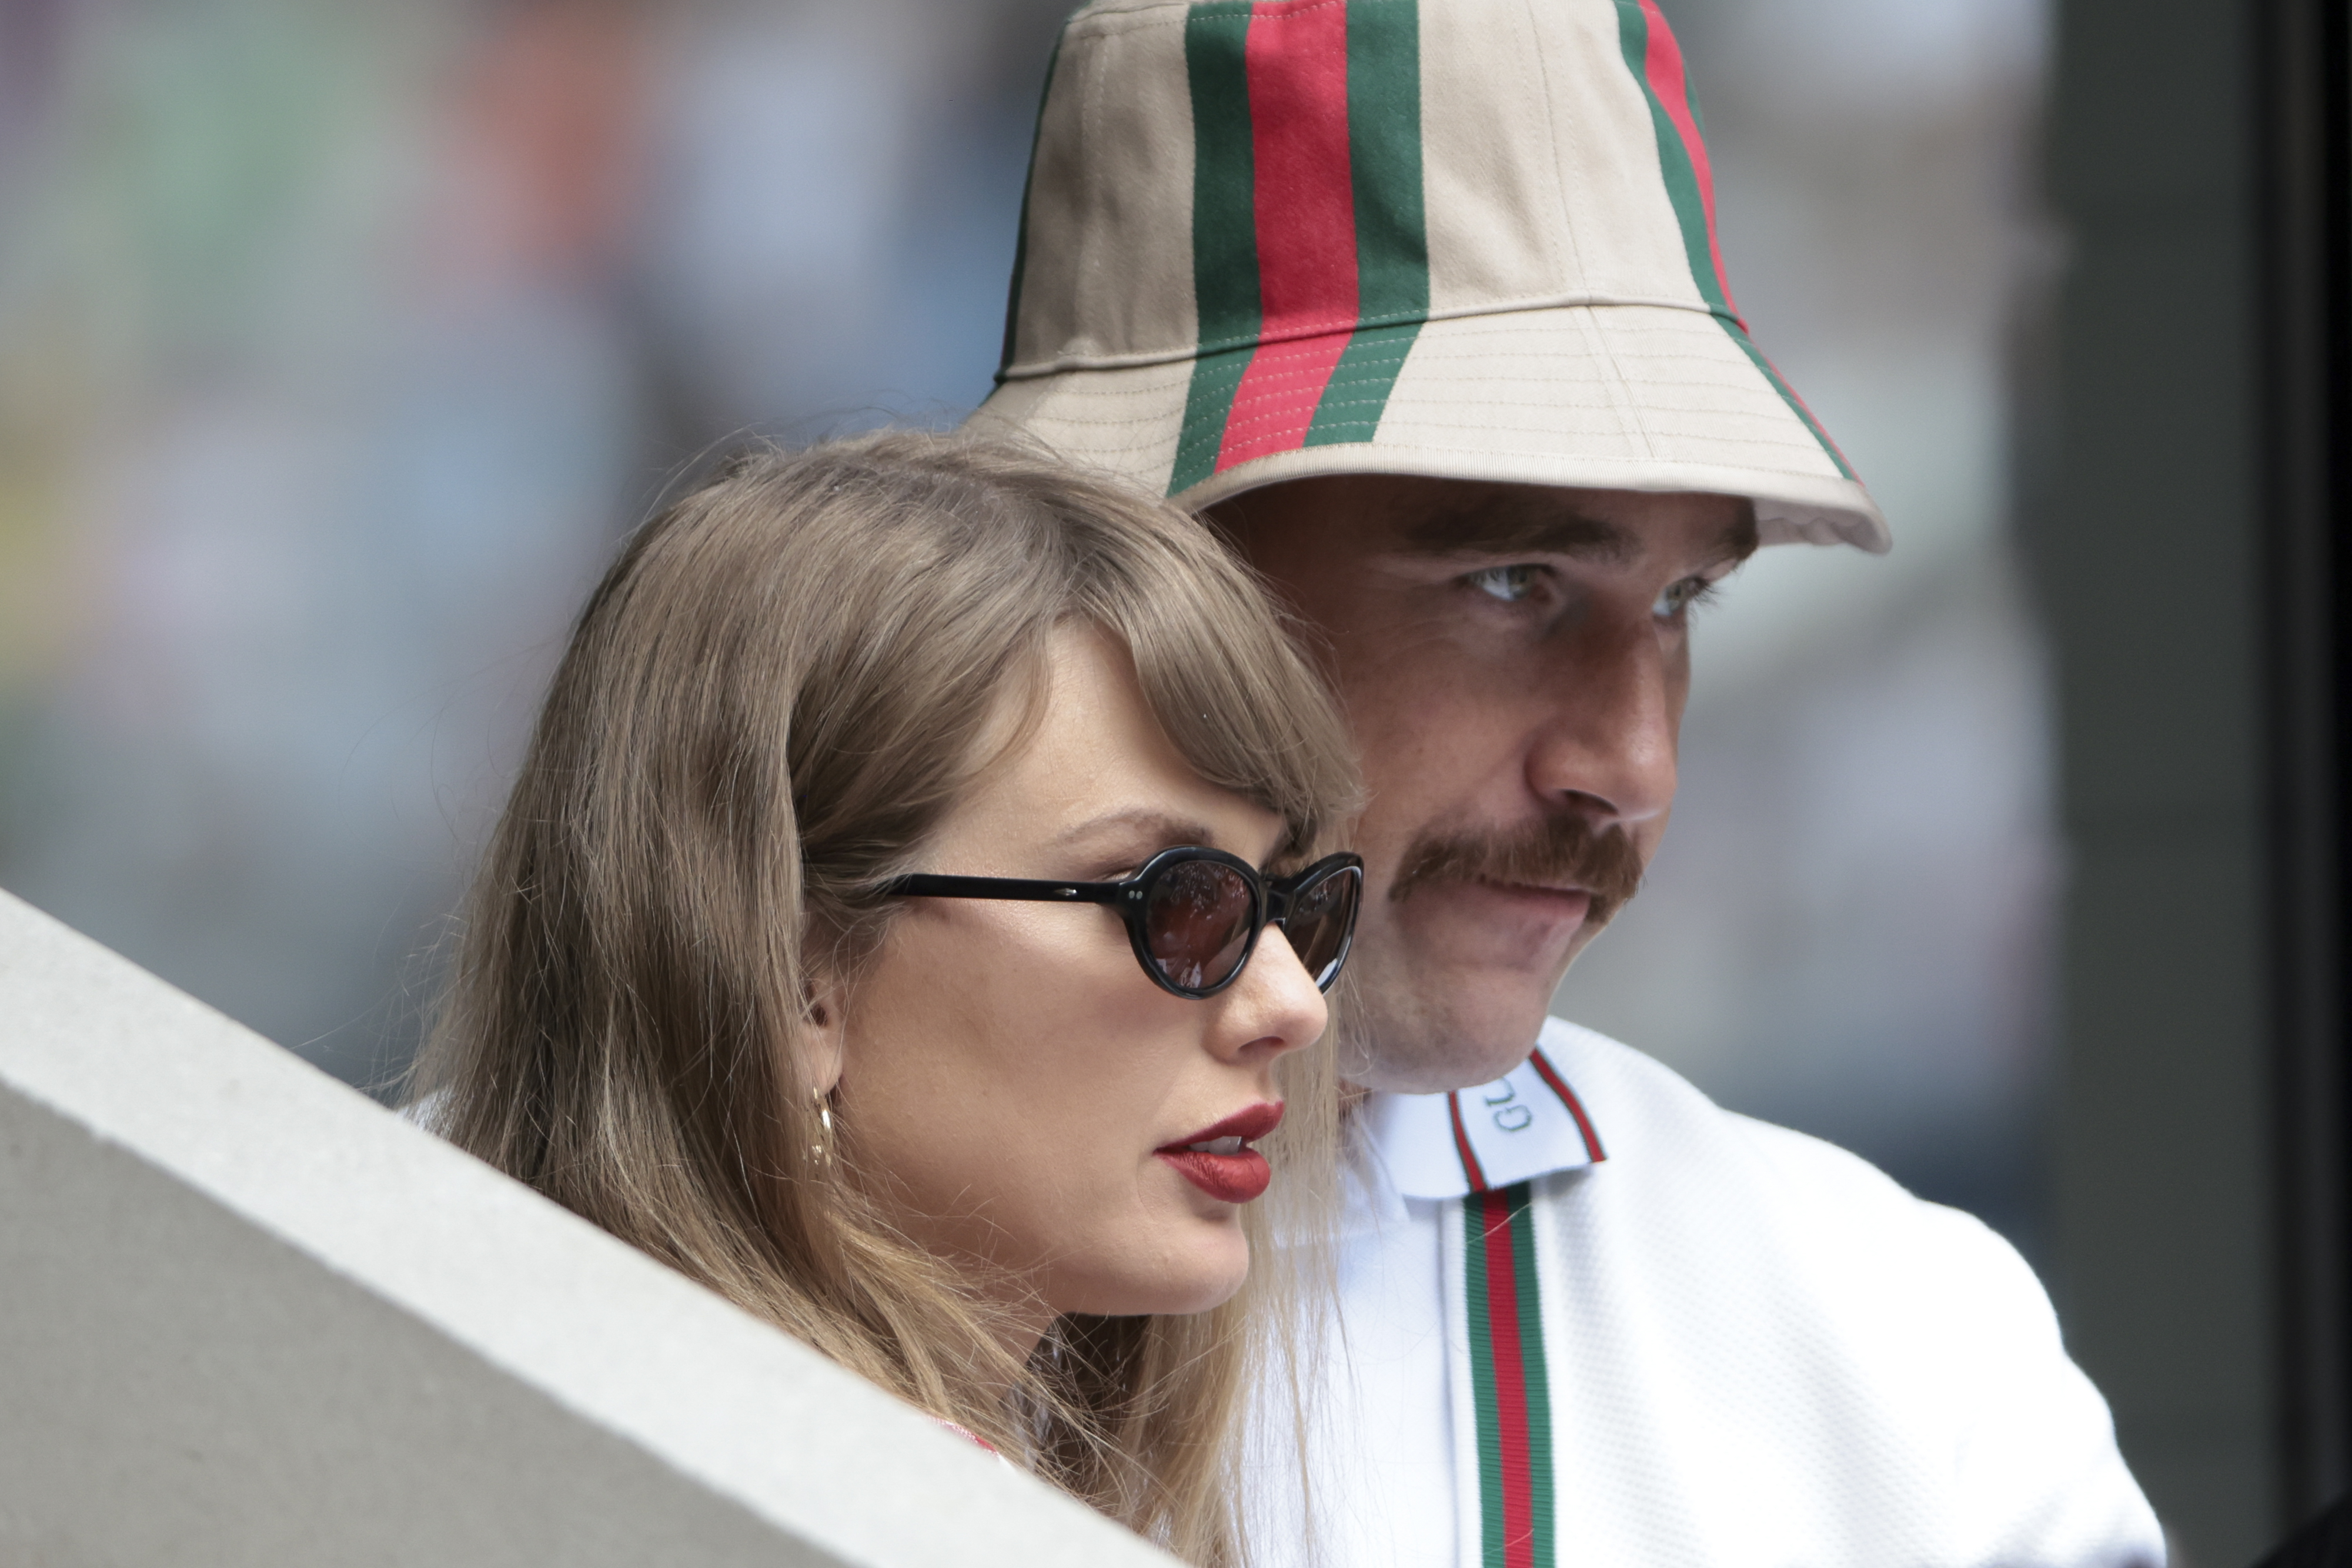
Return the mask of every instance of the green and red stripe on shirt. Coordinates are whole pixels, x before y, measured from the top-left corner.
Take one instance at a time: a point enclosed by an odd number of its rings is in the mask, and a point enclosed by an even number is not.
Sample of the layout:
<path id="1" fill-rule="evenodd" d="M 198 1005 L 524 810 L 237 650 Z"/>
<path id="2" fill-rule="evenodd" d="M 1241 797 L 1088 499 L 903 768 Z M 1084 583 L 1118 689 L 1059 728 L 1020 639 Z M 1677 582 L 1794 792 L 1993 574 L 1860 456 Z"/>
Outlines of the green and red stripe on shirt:
<path id="1" fill-rule="evenodd" d="M 1474 1193 L 1464 1200 L 1465 1287 L 1479 1469 L 1481 1568 L 1550 1568 L 1556 1559 L 1549 1382 L 1542 1329 L 1530 1184 L 1521 1183 L 1502 1189 Z"/>
<path id="2" fill-rule="evenodd" d="M 1465 1316 L 1468 1323 L 1478 1458 L 1480 1568 L 1552 1568 L 1556 1538 L 1549 1374 L 1542 1330 L 1531 1183 L 1490 1188 L 1462 1118 L 1459 1091 L 1446 1099 L 1456 1150 L 1472 1191 L 1464 1200 Z M 1569 1111 L 1591 1162 L 1607 1158 L 1588 1112 L 1539 1048 L 1528 1063 Z"/>

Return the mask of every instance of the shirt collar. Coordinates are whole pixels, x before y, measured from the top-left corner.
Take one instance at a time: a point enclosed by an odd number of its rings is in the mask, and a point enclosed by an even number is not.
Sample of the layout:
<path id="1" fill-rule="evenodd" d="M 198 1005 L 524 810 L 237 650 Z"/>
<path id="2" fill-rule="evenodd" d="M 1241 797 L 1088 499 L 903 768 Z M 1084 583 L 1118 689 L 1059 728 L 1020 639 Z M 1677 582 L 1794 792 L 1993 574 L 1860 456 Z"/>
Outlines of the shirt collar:
<path id="1" fill-rule="evenodd" d="M 1406 1198 L 1451 1199 L 1599 1163 L 1607 1157 L 1591 1119 L 1563 1075 L 1539 1048 L 1504 1078 L 1480 1087 L 1427 1095 L 1374 1093 L 1360 1111 L 1362 1133 L 1397 1193 Z"/>

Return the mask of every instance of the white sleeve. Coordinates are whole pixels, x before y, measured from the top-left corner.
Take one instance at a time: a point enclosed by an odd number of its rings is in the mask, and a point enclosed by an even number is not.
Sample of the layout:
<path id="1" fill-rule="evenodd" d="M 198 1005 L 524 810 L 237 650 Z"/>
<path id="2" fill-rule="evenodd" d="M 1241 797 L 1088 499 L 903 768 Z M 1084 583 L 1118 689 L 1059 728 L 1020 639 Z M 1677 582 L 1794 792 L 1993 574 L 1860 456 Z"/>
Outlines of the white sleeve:
<path id="1" fill-rule="evenodd" d="M 2162 1531 L 2119 1452 L 2105 1401 L 2064 1351 L 2056 1317 L 2039 1280 L 2012 1247 L 1970 1215 L 1922 1202 L 1922 1220 L 1954 1313 L 1944 1319 L 1969 1402 L 1955 1454 L 1958 1518 L 1971 1533 L 1980 1533 L 1969 1560 L 2006 1568 L 2156 1568 L 2166 1561 Z"/>

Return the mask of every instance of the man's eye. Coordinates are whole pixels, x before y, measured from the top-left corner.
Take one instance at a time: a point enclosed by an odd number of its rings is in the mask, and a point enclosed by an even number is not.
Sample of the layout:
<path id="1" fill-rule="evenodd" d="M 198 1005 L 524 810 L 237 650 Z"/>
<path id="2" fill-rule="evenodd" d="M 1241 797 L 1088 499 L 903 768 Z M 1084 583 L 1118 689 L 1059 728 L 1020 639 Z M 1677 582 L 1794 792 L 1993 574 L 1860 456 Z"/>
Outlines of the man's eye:
<path id="1" fill-rule="evenodd" d="M 1664 591 L 1654 604 L 1652 611 L 1654 617 L 1662 620 L 1670 620 L 1685 614 L 1717 597 L 1717 584 L 1703 578 L 1693 577 L 1679 580 Z"/>
<path id="2" fill-rule="evenodd" d="M 1501 601 L 1516 603 L 1526 599 L 1534 591 L 1541 578 L 1544 569 L 1538 566 L 1523 564 L 1488 569 L 1469 574 L 1465 580 L 1470 586 Z"/>

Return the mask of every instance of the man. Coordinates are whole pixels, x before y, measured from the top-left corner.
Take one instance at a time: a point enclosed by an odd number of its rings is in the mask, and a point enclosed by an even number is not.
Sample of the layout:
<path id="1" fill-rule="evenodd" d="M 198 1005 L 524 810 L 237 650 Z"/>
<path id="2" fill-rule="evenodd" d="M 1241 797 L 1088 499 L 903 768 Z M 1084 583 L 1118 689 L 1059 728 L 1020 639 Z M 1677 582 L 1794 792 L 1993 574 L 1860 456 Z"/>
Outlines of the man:
<path id="1" fill-rule="evenodd" d="M 1104 0 L 1067 24 L 1049 75 L 1024 214 L 1001 385 L 980 415 L 1203 509 L 1308 621 L 1356 731 L 1372 794 L 1356 839 L 1370 871 L 1349 1072 L 1364 1085 L 1362 1183 L 1349 1218 L 1324 1430 L 1310 1459 L 1323 1554 L 1343 1564 L 2129 1564 L 2161 1561 L 2161 1535 L 2116 1452 L 2104 1403 L 2065 1356 L 2045 1296 L 2016 1253 L 1969 1218 L 1916 1200 L 1850 1155 L 1728 1113 L 1630 1049 L 1543 1015 L 1566 965 L 1633 890 L 1672 808 L 1691 607 L 1760 542 L 1888 544 L 1882 517 L 1804 405 L 1747 338 L 1716 249 L 1710 171 L 1678 50 L 1654 0 Z M 1256 1543 L 1278 1558 L 1302 1532 L 1274 1521 Z"/>

